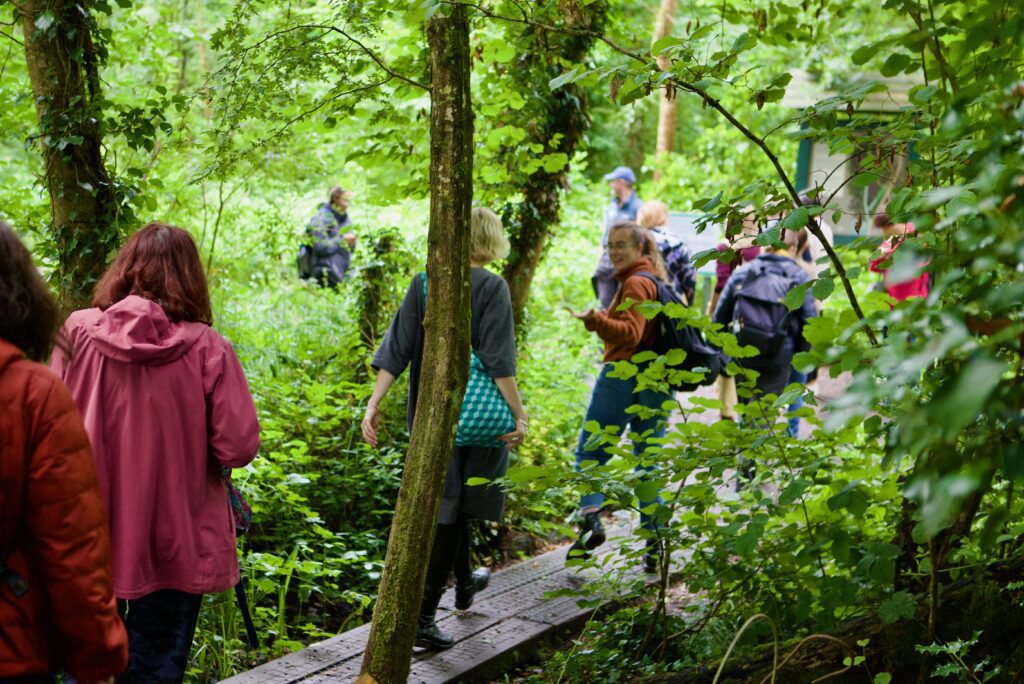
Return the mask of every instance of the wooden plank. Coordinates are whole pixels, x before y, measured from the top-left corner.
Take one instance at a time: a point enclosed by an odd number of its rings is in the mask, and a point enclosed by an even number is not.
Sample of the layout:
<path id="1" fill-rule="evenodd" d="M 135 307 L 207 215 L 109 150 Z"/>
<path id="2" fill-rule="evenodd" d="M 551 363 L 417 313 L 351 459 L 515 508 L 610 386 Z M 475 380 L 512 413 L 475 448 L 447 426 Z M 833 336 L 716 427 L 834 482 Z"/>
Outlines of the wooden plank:
<path id="1" fill-rule="evenodd" d="M 439 626 L 458 641 L 446 652 L 415 652 L 410 682 L 435 683 L 479 678 L 486 673 L 498 673 L 537 648 L 542 641 L 575 626 L 592 611 L 576 606 L 577 597 L 544 598 L 545 593 L 562 588 L 579 588 L 600 572 L 564 568 L 567 545 L 495 572 L 488 588 L 478 594 L 473 607 L 467 611 L 453 611 L 454 591 L 446 592 L 438 618 Z M 353 680 L 358 675 L 369 629 L 367 624 L 225 680 L 225 684 L 312 684 Z M 614 553 L 620 540 L 629 535 L 629 529 L 609 529 L 609 542 L 601 550 L 602 555 Z"/>

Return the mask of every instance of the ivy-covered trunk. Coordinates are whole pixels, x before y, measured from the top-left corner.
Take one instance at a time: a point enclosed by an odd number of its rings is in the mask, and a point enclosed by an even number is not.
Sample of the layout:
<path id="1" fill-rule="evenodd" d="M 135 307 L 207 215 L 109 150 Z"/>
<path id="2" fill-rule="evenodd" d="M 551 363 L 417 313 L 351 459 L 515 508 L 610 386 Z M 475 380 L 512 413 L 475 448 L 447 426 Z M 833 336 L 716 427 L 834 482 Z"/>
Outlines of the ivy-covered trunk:
<path id="1" fill-rule="evenodd" d="M 568 186 L 570 163 L 590 124 L 586 91 L 574 83 L 551 91 L 548 83 L 563 72 L 565 63 L 579 63 L 585 60 L 595 40 L 593 34 L 579 35 L 551 35 L 539 28 L 529 27 L 521 41 L 534 47 L 508 66 L 518 72 L 514 77 L 515 82 L 532 85 L 534 92 L 523 93 L 532 99 L 538 90 L 543 94 L 540 114 L 527 127 L 532 143 L 543 145 L 549 153 L 562 153 L 566 162 L 559 170 L 549 171 L 543 167 L 526 177 L 522 184 L 522 201 L 506 209 L 505 216 L 512 250 L 503 268 L 503 276 L 510 286 L 513 312 L 517 331 L 524 331 L 523 318 L 533 278 L 544 253 L 546 242 L 559 218 L 561 191 Z M 597 30 L 604 15 L 605 3 L 599 2 L 587 7 L 585 20 L 589 29 Z"/>
<path id="2" fill-rule="evenodd" d="M 65 0 L 29 0 L 16 5 L 23 21 L 26 61 L 39 121 L 39 134 L 36 142 L 41 148 L 45 166 L 45 178 L 51 201 L 52 233 L 57 249 L 58 263 L 54 276 L 65 311 L 88 306 L 94 284 L 105 270 L 108 255 L 119 246 L 119 203 L 111 180 L 105 168 L 102 152 L 102 119 L 99 68 L 102 47 L 92 41 L 96 23 L 88 10 L 89 4 Z"/>
<path id="3" fill-rule="evenodd" d="M 470 290 L 469 233 L 472 190 L 472 151 L 473 123 L 470 96 L 469 26 L 465 7 L 456 5 L 447 17 L 440 11 L 427 23 L 431 68 L 430 178 L 431 195 L 427 269 L 429 282 L 422 369 L 416 413 L 367 647 L 362 664 L 361 682 L 401 683 L 407 680 L 429 553 L 460 406 L 467 379 L 470 348 Z"/>

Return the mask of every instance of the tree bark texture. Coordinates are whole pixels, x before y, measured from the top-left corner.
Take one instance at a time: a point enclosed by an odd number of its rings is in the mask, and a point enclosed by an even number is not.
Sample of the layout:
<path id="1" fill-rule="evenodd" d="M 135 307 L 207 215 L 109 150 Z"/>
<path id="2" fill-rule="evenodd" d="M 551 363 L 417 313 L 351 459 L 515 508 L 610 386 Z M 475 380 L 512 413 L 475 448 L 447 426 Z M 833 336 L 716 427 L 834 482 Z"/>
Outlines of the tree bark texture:
<path id="1" fill-rule="evenodd" d="M 564 70 L 564 63 L 579 63 L 584 61 L 594 42 L 593 36 L 554 36 L 530 26 L 521 38 L 533 48 L 509 65 L 509 69 L 518 71 L 513 76 L 518 83 L 535 87 L 524 95 L 529 100 L 541 100 L 540 112 L 526 128 L 530 133 L 530 142 L 545 145 L 547 152 L 562 152 L 571 161 L 590 124 L 586 92 L 574 83 L 551 92 L 547 84 Z M 525 329 L 525 313 L 533 278 L 542 259 L 547 241 L 559 219 L 561 191 L 568 187 L 569 164 L 561 170 L 553 173 L 540 169 L 526 178 L 522 186 L 522 200 L 503 211 L 512 249 L 503 269 L 503 276 L 510 286 L 513 313 L 517 331 L 522 334 Z M 603 1 L 586 7 L 588 27 L 595 31 L 603 20 L 606 8 Z"/>
<path id="2" fill-rule="evenodd" d="M 454 6 L 449 17 L 438 12 L 427 25 L 431 67 L 431 196 L 427 267 L 429 282 L 422 370 L 415 418 L 367 647 L 363 660 L 361 681 L 397 684 L 407 680 L 430 548 L 432 544 L 440 498 L 467 378 L 470 349 L 470 290 L 469 235 L 472 188 L 472 147 L 473 125 L 470 97 L 469 27 L 465 6 Z"/>
<path id="3" fill-rule="evenodd" d="M 653 176 L 653 180 L 658 181 L 663 174 L 663 167 L 667 157 L 673 152 L 675 141 L 675 135 L 677 124 L 677 101 L 673 89 L 666 87 L 659 90 L 659 111 L 656 148 L 656 166 Z M 653 42 L 671 35 L 677 8 L 677 0 L 662 0 L 656 18 Z M 663 71 L 667 71 L 670 65 L 667 57 L 657 56 L 658 67 Z"/>
<path id="4" fill-rule="evenodd" d="M 119 245 L 120 202 L 103 162 L 100 101 L 99 54 L 93 39 L 94 20 L 87 10 L 89 4 L 66 0 L 28 0 L 16 6 L 22 17 L 27 67 L 35 100 L 40 130 L 35 142 L 41 146 L 45 168 L 45 178 L 51 201 L 52 231 L 58 254 L 58 266 L 54 275 L 63 307 L 67 310 L 89 306 L 93 287 L 105 269 L 109 256 Z"/>

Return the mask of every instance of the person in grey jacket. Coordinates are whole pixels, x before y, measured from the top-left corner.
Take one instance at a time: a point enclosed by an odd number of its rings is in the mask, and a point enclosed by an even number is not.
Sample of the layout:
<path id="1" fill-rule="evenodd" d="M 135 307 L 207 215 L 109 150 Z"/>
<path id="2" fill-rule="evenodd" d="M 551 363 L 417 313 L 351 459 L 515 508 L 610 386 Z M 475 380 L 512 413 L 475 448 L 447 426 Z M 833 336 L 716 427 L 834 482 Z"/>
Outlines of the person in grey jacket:
<path id="1" fill-rule="evenodd" d="M 592 286 L 603 310 L 608 308 L 620 284 L 614 278 L 615 271 L 607 254 L 608 236 L 612 227 L 621 222 L 635 221 L 639 210 L 643 203 L 635 191 L 636 178 L 632 169 L 626 166 L 620 166 L 604 176 L 604 180 L 609 182 L 613 198 L 604 211 L 604 228 L 601 241 L 603 250 L 592 278 Z"/>
<path id="2" fill-rule="evenodd" d="M 311 241 L 313 255 L 312 278 L 324 286 L 334 288 L 346 279 L 351 260 L 351 253 L 356 243 L 356 234 L 350 230 L 344 230 L 352 224 L 346 210 L 353 194 L 336 185 L 329 193 L 329 201 L 321 204 L 316 213 L 309 221 L 306 232 Z"/>
<path id="3" fill-rule="evenodd" d="M 474 208 L 471 217 L 471 344 L 511 409 L 516 421 L 515 430 L 498 438 L 508 446 L 495 447 L 453 446 L 442 497 L 427 575 L 415 644 L 421 648 L 446 649 L 455 641 L 438 628 L 435 621 L 437 607 L 453 570 L 456 578 L 455 608 L 464 609 L 471 607 L 474 593 L 485 587 L 490 574 L 484 567 L 473 571 L 470 562 L 470 533 L 468 522 L 471 518 L 500 521 L 503 513 L 504 492 L 496 485 L 466 486 L 469 478 L 485 478 L 492 481 L 504 476 L 508 468 L 508 449 L 522 445 L 527 429 L 527 418 L 516 382 L 516 352 L 510 291 L 503 278 L 484 269 L 485 264 L 508 255 L 509 243 L 503 234 L 500 219 L 487 208 Z M 378 445 L 379 405 L 395 380 L 411 363 L 407 418 L 411 432 L 422 364 L 423 336 L 422 322 L 425 311 L 424 274 L 417 274 L 413 279 L 371 365 L 379 372 L 361 426 L 364 439 L 373 446 Z"/>

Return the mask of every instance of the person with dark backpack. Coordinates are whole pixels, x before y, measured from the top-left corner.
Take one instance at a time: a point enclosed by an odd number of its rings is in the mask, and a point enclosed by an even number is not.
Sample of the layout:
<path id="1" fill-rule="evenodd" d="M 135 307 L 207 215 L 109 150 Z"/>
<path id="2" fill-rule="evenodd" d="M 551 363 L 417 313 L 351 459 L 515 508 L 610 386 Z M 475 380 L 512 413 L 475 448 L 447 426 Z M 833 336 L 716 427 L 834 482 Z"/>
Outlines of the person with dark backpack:
<path id="1" fill-rule="evenodd" d="M 356 243 L 356 235 L 351 229 L 351 222 L 347 210 L 353 193 L 336 185 L 329 193 L 329 201 L 320 205 L 308 224 L 306 230 L 305 242 L 300 245 L 297 260 L 297 267 L 301 279 L 313 279 L 322 286 L 334 289 L 347 279 L 351 261 L 351 253 Z"/>
<path id="2" fill-rule="evenodd" d="M 666 285 L 667 278 L 659 251 L 650 232 L 636 223 L 622 222 L 612 227 L 608 239 L 608 254 L 619 286 L 607 310 L 589 310 L 569 313 L 583 322 L 587 330 L 596 332 L 604 343 L 604 365 L 595 383 L 575 452 L 577 469 L 606 464 L 611 458 L 614 445 L 605 440 L 593 441 L 586 425 L 594 421 L 603 428 L 618 426 L 620 436 L 631 430 L 634 455 L 641 456 L 652 442 L 664 437 L 667 423 L 662 415 L 644 417 L 628 410 L 635 405 L 658 410 L 670 397 L 668 393 L 646 389 L 638 392 L 636 375 L 628 379 L 615 376 L 613 362 L 629 360 L 639 351 L 652 348 L 657 342 L 659 330 L 655 319 L 647 320 L 635 305 L 620 309 L 620 304 L 631 300 L 637 303 L 657 300 L 659 288 Z M 601 491 L 581 495 L 578 513 L 580 528 L 577 540 L 569 549 L 567 561 L 584 559 L 607 539 L 599 516 L 606 497 Z M 649 538 L 644 563 L 644 570 L 654 572 L 659 568 L 660 555 L 656 539 Z M 645 529 L 655 530 L 655 521 L 649 516 L 641 513 L 641 524 Z M 641 510 L 662 500 L 657 496 L 650 500 L 638 501 Z M 650 469 L 637 465 L 637 470 Z"/>
<path id="3" fill-rule="evenodd" d="M 737 360 L 741 367 L 759 372 L 755 385 L 757 395 L 780 394 L 789 381 L 794 353 L 810 349 L 803 337 L 803 330 L 808 320 L 816 315 L 814 299 L 809 289 L 800 308 L 789 312 L 783 301 L 791 289 L 808 281 L 809 277 L 797 261 L 799 245 L 806 242 L 806 230 L 786 231 L 783 238 L 786 248 L 771 249 L 739 268 L 729 277 L 712 318 L 735 335 L 740 345 L 756 347 L 758 355 Z"/>

